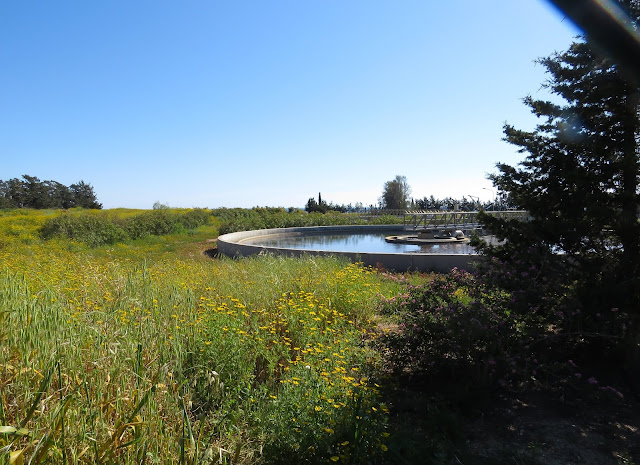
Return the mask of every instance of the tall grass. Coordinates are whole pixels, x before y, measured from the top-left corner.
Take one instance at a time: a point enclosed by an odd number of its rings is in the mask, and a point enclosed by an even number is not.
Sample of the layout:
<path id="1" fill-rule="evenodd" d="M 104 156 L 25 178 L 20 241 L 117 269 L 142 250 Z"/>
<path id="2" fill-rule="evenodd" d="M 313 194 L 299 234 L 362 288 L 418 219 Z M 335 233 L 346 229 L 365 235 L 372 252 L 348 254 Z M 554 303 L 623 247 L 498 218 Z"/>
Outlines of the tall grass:
<path id="1" fill-rule="evenodd" d="M 42 241 L 36 232 L 54 212 L 18 213 L 0 215 L 0 347 L 0 460 L 18 463 L 282 463 L 357 463 L 384 462 L 386 407 L 381 401 L 376 382 L 368 371 L 378 358 L 365 343 L 373 334 L 373 311 L 382 297 L 398 293 L 397 284 L 368 269 L 335 259 L 259 257 L 240 261 L 193 258 L 156 246 L 159 241 L 187 241 L 194 236 L 179 232 L 161 239 L 94 248 L 64 239 Z"/>

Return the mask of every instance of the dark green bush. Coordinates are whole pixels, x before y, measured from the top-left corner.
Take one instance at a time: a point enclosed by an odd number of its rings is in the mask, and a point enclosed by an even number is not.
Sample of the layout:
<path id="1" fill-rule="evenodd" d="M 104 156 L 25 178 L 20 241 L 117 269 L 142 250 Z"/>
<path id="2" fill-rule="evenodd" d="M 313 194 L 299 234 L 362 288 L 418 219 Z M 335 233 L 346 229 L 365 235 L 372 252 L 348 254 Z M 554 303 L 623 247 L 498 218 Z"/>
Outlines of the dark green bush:
<path id="1" fill-rule="evenodd" d="M 186 230 L 194 229 L 200 226 L 205 225 L 209 223 L 211 217 L 209 212 L 205 209 L 195 208 L 197 209 L 190 210 L 182 214 L 181 220 L 180 220 L 183 226 Z"/>
<path id="2" fill-rule="evenodd" d="M 87 212 L 76 214 L 65 212 L 46 221 L 40 230 L 41 237 L 48 239 L 55 237 L 62 237 L 82 242 L 94 247 L 143 238 L 149 236 L 160 236 L 190 230 L 208 223 L 210 219 L 210 215 L 206 209 L 195 209 L 184 212 L 172 210 L 156 210 L 144 212 L 125 219 L 120 219 Z"/>
<path id="3" fill-rule="evenodd" d="M 483 264 L 475 274 L 452 270 L 449 274 L 439 275 L 424 285 L 408 285 L 400 294 L 385 301 L 384 311 L 397 317 L 398 328 L 382 335 L 378 342 L 388 356 L 389 365 L 397 375 L 409 373 L 429 381 L 442 390 L 442 386 L 452 386 L 452 393 L 467 395 L 500 387 L 520 388 L 528 384 L 557 388 L 612 393 L 622 397 L 620 389 L 599 383 L 593 374 L 598 373 L 605 379 L 618 379 L 624 346 L 634 325 L 628 314 L 615 307 L 603 306 L 600 312 L 589 316 L 567 290 L 563 296 L 561 287 L 547 277 L 547 271 L 529 261 L 519 261 L 513 266 L 494 258 Z"/>
<path id="4" fill-rule="evenodd" d="M 126 241 L 128 238 L 127 232 L 107 218 L 102 216 L 91 214 L 75 215 L 64 213 L 56 217 L 46 220 L 40 231 L 41 236 L 45 239 L 50 239 L 54 237 L 63 237 L 86 243 L 92 247 Z"/>
<path id="5" fill-rule="evenodd" d="M 154 210 L 139 214 L 127 219 L 124 223 L 124 227 L 131 239 L 140 239 L 152 235 L 165 235 L 177 232 L 183 229 L 182 224 L 179 220 L 179 214 L 173 212 L 168 210 Z"/>
<path id="6" fill-rule="evenodd" d="M 380 340 L 387 348 L 392 367 L 399 373 L 410 371 L 416 374 L 423 374 L 446 381 L 455 381 L 468 386 L 485 387 L 504 376 L 509 367 L 511 355 L 520 342 L 530 336 L 518 332 L 519 320 L 511 316 L 508 308 L 509 298 L 506 294 L 494 293 L 488 289 L 471 274 L 454 270 L 450 274 L 437 276 L 430 283 L 423 285 L 408 285 L 404 292 L 386 301 L 386 311 L 397 315 L 399 319 L 398 330 L 387 334 Z"/>
<path id="7" fill-rule="evenodd" d="M 160 236 L 189 230 L 208 223 L 210 216 L 206 210 L 200 209 L 196 209 L 183 212 L 173 210 L 161 209 L 157 209 L 136 215 L 125 221 L 124 226 L 128 233 L 131 239 L 138 239 L 153 235 Z"/>

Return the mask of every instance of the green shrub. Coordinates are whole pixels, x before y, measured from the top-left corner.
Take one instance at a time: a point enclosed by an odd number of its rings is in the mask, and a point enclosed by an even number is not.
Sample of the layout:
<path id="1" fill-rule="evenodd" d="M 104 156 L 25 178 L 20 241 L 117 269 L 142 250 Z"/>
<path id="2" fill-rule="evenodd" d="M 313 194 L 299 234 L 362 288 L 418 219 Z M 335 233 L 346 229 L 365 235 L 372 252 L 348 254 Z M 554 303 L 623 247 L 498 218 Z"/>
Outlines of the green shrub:
<path id="1" fill-rule="evenodd" d="M 210 214 L 207 210 L 196 208 L 197 209 L 190 210 L 186 212 L 181 215 L 181 222 L 184 228 L 188 230 L 197 228 L 197 227 L 208 224 L 211 218 Z"/>
<path id="2" fill-rule="evenodd" d="M 153 236 L 161 236 L 191 230 L 208 223 L 211 217 L 207 210 L 197 209 L 182 211 L 163 209 L 157 209 L 152 211 L 147 211 L 127 217 L 115 216 L 101 213 L 81 212 L 66 212 L 46 220 L 40 230 L 41 237 L 45 239 L 56 237 L 66 238 L 85 243 L 92 247 L 107 245 Z"/>
<path id="3" fill-rule="evenodd" d="M 385 312 L 396 317 L 397 328 L 384 334 L 379 341 L 395 374 L 410 373 L 430 381 L 436 388 L 460 399 L 472 399 L 474 395 L 500 387 L 519 389 L 526 385 L 541 385 L 561 389 L 584 390 L 593 393 L 605 392 L 623 396 L 617 388 L 601 384 L 592 375 L 597 371 L 604 379 L 615 380 L 620 376 L 621 355 L 633 325 L 629 315 L 619 309 L 603 306 L 601 311 L 593 315 L 586 314 L 569 294 L 563 295 L 538 267 L 524 260 L 511 267 L 494 257 L 485 263 L 476 274 L 452 270 L 449 274 L 436 276 L 428 284 L 418 285 L 407 284 L 403 292 L 385 301 Z"/>
<path id="4" fill-rule="evenodd" d="M 40 231 L 41 236 L 45 239 L 50 239 L 54 237 L 63 237 L 86 243 L 92 247 L 126 241 L 128 238 L 127 232 L 117 225 L 105 217 L 92 214 L 73 215 L 66 213 L 60 215 L 46 220 Z"/>
<path id="5" fill-rule="evenodd" d="M 399 321 L 398 330 L 387 333 L 381 340 L 388 350 L 389 360 L 398 373 L 408 371 L 433 377 L 446 382 L 455 382 L 467 388 L 488 387 L 505 376 L 510 366 L 512 353 L 528 335 L 521 332 L 521 322 L 511 316 L 508 307 L 509 297 L 506 293 L 492 292 L 471 274 L 454 270 L 450 274 L 437 276 L 429 283 L 422 285 L 407 285 L 406 291 L 386 301 L 386 313 L 395 313 Z"/>
<path id="6" fill-rule="evenodd" d="M 177 232 L 183 229 L 177 213 L 167 210 L 154 210 L 139 214 L 127 219 L 124 223 L 124 227 L 128 233 L 131 239 L 140 239 L 150 235 L 165 235 Z"/>

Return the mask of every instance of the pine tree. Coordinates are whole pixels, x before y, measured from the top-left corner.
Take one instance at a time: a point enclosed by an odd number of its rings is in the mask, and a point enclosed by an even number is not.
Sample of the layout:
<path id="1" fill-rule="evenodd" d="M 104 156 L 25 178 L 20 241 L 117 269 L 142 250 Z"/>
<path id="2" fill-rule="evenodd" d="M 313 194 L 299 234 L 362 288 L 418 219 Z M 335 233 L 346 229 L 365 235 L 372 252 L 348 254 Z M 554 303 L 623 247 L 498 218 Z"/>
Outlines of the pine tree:
<path id="1" fill-rule="evenodd" d="M 79 181 L 78 183 L 72 184 L 69 186 L 73 196 L 74 206 L 89 209 L 101 209 L 102 205 L 98 201 L 92 186 L 84 181 Z"/>
<path id="2" fill-rule="evenodd" d="M 483 223 L 501 238 L 507 239 L 507 246 L 488 249 L 488 253 L 506 259 L 517 255 L 517 250 L 536 250 L 539 257 L 552 257 L 567 284 L 573 283 L 584 306 L 620 305 L 637 314 L 640 301 L 640 200 L 639 191 L 640 93 L 638 87 L 624 78 L 615 63 L 595 53 L 587 38 L 574 42 L 568 50 L 539 60 L 551 77 L 544 85 L 554 97 L 554 101 L 525 98 L 524 102 L 542 122 L 532 131 L 520 130 L 505 124 L 505 140 L 519 148 L 519 152 L 528 154 L 517 168 L 500 162 L 497 166 L 499 173 L 489 176 L 495 186 L 508 195 L 512 204 L 531 213 L 531 221 L 526 223 L 502 220 L 484 216 Z M 636 1 L 621 2 L 636 20 L 640 17 L 640 7 Z"/>

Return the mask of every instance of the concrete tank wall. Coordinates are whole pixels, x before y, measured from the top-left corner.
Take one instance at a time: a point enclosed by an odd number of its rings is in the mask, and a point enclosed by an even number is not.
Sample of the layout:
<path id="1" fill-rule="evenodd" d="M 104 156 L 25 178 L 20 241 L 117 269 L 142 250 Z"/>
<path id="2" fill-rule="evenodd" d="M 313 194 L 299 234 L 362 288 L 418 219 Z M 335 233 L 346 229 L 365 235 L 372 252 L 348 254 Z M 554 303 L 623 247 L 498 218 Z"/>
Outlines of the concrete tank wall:
<path id="1" fill-rule="evenodd" d="M 243 240 L 260 236 L 290 234 L 312 234 L 324 233 L 328 234 L 343 233 L 371 233 L 382 232 L 392 234 L 406 231 L 394 225 L 384 226 L 355 225 L 353 226 L 328 226 L 268 229 L 238 232 L 219 236 L 217 241 L 218 247 L 218 252 L 230 257 L 240 257 L 253 255 L 261 253 L 271 253 L 291 256 L 316 255 L 323 256 L 330 255 L 343 256 L 353 261 L 357 261 L 374 267 L 380 265 L 389 270 L 402 271 L 424 271 L 447 272 L 454 268 L 472 271 L 475 255 L 462 254 L 380 253 L 368 253 L 340 252 L 271 247 L 252 244 L 242 244 Z"/>

